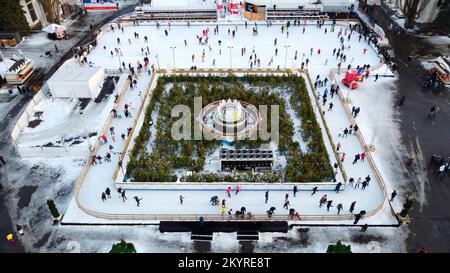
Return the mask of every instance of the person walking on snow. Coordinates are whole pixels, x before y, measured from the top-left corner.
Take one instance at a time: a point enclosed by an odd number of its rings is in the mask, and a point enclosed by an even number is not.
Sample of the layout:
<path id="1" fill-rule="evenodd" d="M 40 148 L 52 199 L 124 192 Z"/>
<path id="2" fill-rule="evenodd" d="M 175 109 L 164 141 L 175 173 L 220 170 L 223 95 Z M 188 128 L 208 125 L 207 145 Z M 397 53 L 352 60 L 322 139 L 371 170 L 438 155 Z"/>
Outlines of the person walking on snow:
<path id="1" fill-rule="evenodd" d="M 124 203 L 127 198 L 125 194 L 125 190 L 121 191 L 121 197 L 123 201 Z"/>
<path id="2" fill-rule="evenodd" d="M 343 153 L 341 157 L 341 162 L 344 162 L 345 158 L 345 153 Z"/>
<path id="3" fill-rule="evenodd" d="M 184 197 L 185 196 L 181 195 L 179 197 L 180 204 L 182 205 L 183 203 Z"/>
<path id="4" fill-rule="evenodd" d="M 108 186 L 105 191 L 106 196 L 109 198 L 111 198 L 111 191 Z"/>
<path id="5" fill-rule="evenodd" d="M 312 191 L 311 195 L 313 195 L 318 191 L 318 187 L 317 186 L 313 188 Z"/>
<path id="6" fill-rule="evenodd" d="M 140 206 L 140 202 L 142 199 L 141 197 L 140 199 L 136 196 L 135 195 L 133 199 L 136 201 L 137 205 L 138 208 Z"/>
<path id="7" fill-rule="evenodd" d="M 293 188 L 293 194 L 295 198 L 296 196 L 296 194 L 298 191 L 296 184 Z"/>
<path id="8" fill-rule="evenodd" d="M 269 197 L 269 191 L 266 191 L 265 194 L 265 203 L 267 204 Z"/>
<path id="9" fill-rule="evenodd" d="M 340 188 L 342 184 L 341 182 L 338 182 L 335 188 L 335 190 L 338 194 L 340 189 Z"/>
<path id="10" fill-rule="evenodd" d="M 105 192 L 102 192 L 101 197 L 102 201 L 106 201 L 106 196 Z"/>

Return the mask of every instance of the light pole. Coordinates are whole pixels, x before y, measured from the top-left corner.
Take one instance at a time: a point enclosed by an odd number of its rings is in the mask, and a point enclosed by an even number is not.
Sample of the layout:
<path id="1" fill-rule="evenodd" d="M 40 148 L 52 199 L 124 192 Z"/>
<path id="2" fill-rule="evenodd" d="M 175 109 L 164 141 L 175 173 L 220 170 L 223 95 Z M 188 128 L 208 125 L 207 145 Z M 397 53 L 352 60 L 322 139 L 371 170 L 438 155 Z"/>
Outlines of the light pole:
<path id="1" fill-rule="evenodd" d="M 158 67 L 158 71 L 160 71 L 160 65 L 159 60 L 159 56 L 160 55 L 156 54 L 157 63 Z"/>
<path id="2" fill-rule="evenodd" d="M 232 48 L 235 48 L 232 46 L 228 46 L 228 47 L 230 50 L 230 69 L 232 69 Z"/>
<path id="3" fill-rule="evenodd" d="M 126 153 L 118 152 L 113 152 L 113 153 L 118 155 L 118 164 L 121 170 L 123 176 L 125 176 L 125 174 L 123 170 L 122 162 L 120 156 L 121 155 Z"/>
<path id="4" fill-rule="evenodd" d="M 120 48 L 118 48 L 117 55 L 119 62 L 119 70 L 121 71 L 122 70 L 122 66 L 120 56 Z"/>
<path id="5" fill-rule="evenodd" d="M 175 51 L 176 47 L 174 46 L 169 47 L 172 49 L 173 57 L 173 64 L 175 70 Z"/>
<path id="6" fill-rule="evenodd" d="M 286 49 L 285 54 L 285 58 L 284 69 L 286 69 L 287 57 L 288 47 L 289 49 L 290 45 L 284 45 L 284 46 Z"/>

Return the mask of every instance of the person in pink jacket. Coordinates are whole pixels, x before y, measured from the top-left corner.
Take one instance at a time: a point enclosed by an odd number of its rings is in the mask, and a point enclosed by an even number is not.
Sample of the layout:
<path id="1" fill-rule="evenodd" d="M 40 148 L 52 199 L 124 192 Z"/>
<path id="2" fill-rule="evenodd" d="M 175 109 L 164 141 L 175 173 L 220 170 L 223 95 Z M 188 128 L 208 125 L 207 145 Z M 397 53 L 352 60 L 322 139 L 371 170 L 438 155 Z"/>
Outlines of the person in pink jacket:
<path id="1" fill-rule="evenodd" d="M 240 186 L 238 183 L 236 186 L 236 194 L 235 192 L 236 196 L 240 190 Z"/>
<path id="2" fill-rule="evenodd" d="M 226 191 L 227 194 L 230 199 L 231 197 L 231 187 L 228 187 Z"/>

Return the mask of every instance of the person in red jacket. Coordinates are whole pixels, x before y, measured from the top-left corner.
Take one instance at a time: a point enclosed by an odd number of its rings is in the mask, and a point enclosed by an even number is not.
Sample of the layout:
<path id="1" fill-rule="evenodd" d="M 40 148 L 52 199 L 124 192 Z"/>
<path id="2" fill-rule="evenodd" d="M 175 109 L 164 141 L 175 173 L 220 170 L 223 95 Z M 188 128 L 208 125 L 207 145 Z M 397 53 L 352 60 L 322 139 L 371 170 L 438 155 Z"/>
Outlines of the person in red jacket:
<path id="1" fill-rule="evenodd" d="M 364 152 L 362 153 L 361 154 L 361 161 L 365 161 L 364 160 L 366 156 L 366 153 Z"/>

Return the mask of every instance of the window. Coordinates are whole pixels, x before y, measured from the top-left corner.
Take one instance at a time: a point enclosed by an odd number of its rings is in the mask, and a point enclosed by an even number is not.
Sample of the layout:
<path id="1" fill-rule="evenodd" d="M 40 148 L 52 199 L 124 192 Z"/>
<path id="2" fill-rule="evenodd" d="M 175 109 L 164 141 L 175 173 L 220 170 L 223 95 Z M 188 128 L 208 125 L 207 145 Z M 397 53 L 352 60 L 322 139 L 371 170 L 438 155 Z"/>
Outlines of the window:
<path id="1" fill-rule="evenodd" d="M 26 5 L 32 21 L 35 22 L 37 19 L 37 17 L 34 9 L 33 2 L 34 1 L 30 0 L 26 2 Z"/>

